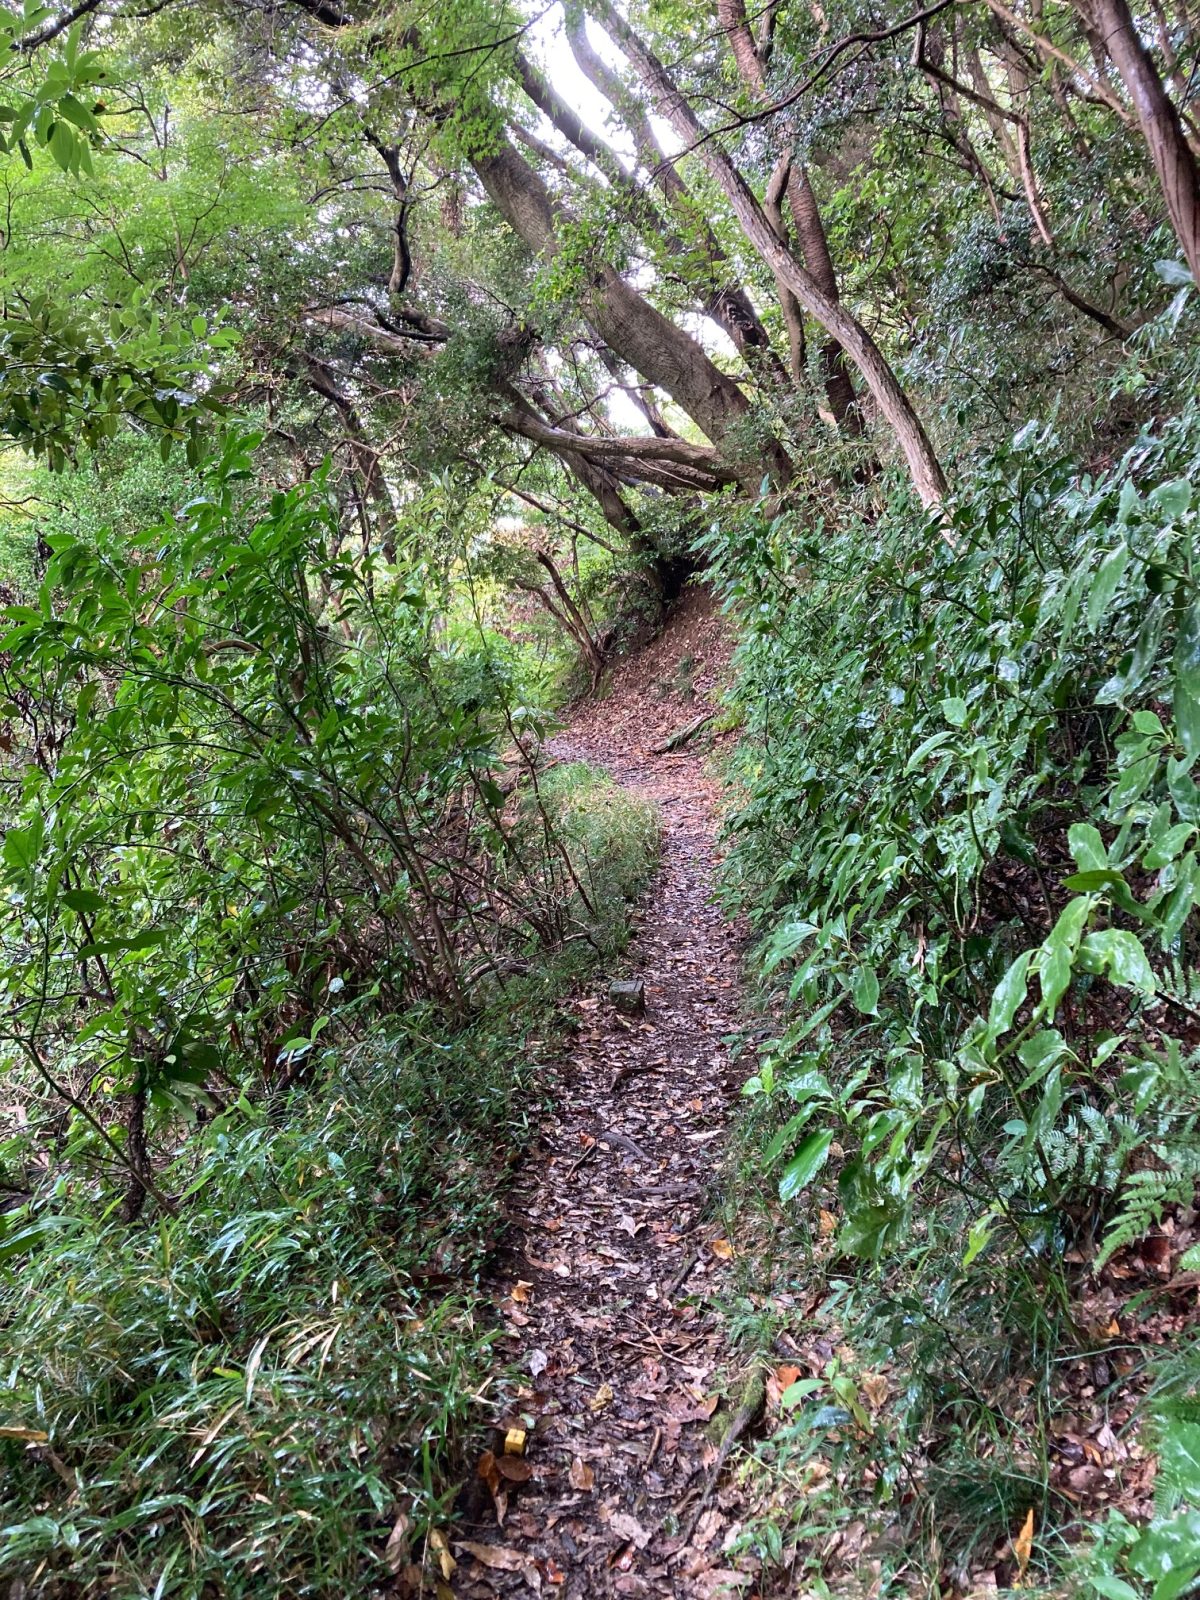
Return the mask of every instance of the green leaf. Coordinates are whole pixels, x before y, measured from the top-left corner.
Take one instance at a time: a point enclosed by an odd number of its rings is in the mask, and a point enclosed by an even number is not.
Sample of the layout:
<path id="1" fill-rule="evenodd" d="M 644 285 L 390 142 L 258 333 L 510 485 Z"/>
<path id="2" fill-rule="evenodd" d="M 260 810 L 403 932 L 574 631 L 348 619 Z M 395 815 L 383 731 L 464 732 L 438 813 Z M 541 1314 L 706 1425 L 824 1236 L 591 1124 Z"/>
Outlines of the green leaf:
<path id="1" fill-rule="evenodd" d="M 1195 602 L 1184 611 L 1180 620 L 1173 660 L 1174 682 L 1173 708 L 1178 738 L 1189 758 L 1200 752 L 1200 602 Z"/>
<path id="2" fill-rule="evenodd" d="M 1185 477 L 1156 485 L 1148 497 L 1148 501 L 1174 520 L 1188 512 L 1192 499 L 1192 485 Z"/>
<path id="3" fill-rule="evenodd" d="M 866 1015 L 877 1015 L 880 987 L 875 969 L 861 964 L 856 970 L 852 981 L 851 990 L 854 1001 L 859 1011 Z"/>
<path id="4" fill-rule="evenodd" d="M 44 822 L 39 815 L 25 828 L 9 828 L 4 835 L 3 858 L 6 865 L 18 872 L 27 872 L 34 866 L 39 856 L 44 838 Z"/>
<path id="5" fill-rule="evenodd" d="M 974 1261 L 982 1252 L 990 1241 L 992 1226 L 996 1219 L 997 1212 L 994 1207 L 989 1209 L 969 1227 L 967 1248 L 963 1256 L 961 1265 L 964 1270 L 970 1267 Z"/>
<path id="6" fill-rule="evenodd" d="M 1025 950 L 1014 960 L 993 992 L 988 1017 L 988 1035 L 995 1040 L 1010 1028 L 1016 1013 L 1025 999 L 1027 991 L 1027 977 L 1033 953 Z"/>
<path id="7" fill-rule="evenodd" d="M 1094 903 L 1089 896 L 1083 895 L 1068 903 L 1035 957 L 1034 966 L 1039 978 L 1042 995 L 1039 1013 L 1051 1018 L 1070 982 L 1076 953 L 1082 931 Z"/>
<path id="8" fill-rule="evenodd" d="M 946 720 L 954 726 L 961 727 L 966 723 L 968 715 L 968 708 L 965 700 L 958 697 L 950 697 L 942 700 L 942 710 Z"/>
<path id="9" fill-rule="evenodd" d="M 59 167 L 64 171 L 70 170 L 76 146 L 75 138 L 66 122 L 57 120 L 51 128 L 48 142 L 51 155 Z"/>
<path id="10" fill-rule="evenodd" d="M 777 1159 L 814 1115 L 819 1108 L 819 1101 L 813 1100 L 791 1118 L 773 1137 L 763 1153 L 762 1164 L 764 1171 L 769 1170 Z"/>
<path id="11" fill-rule="evenodd" d="M 137 935 L 86 944 L 80 948 L 78 954 L 81 959 L 102 955 L 138 952 L 164 944 L 167 936 L 163 930 L 147 930 Z"/>
<path id="12" fill-rule="evenodd" d="M 825 1129 L 810 1135 L 785 1169 L 779 1184 L 779 1198 L 786 1204 L 808 1185 L 825 1164 L 833 1141 L 833 1129 Z"/>
<path id="13" fill-rule="evenodd" d="M 1068 829 L 1068 841 L 1071 854 L 1081 871 L 1100 871 L 1108 868 L 1108 853 L 1098 829 L 1090 823 L 1075 823 Z"/>
<path id="14" fill-rule="evenodd" d="M 86 889 L 66 890 L 61 897 L 64 904 L 70 909 L 78 913 L 91 914 L 102 910 L 109 901 L 98 892 Z"/>
<path id="15" fill-rule="evenodd" d="M 1130 554 L 1128 546 L 1122 544 L 1104 558 L 1091 585 L 1086 606 L 1086 618 L 1089 626 L 1094 633 L 1106 613 L 1127 566 Z"/>
<path id="16" fill-rule="evenodd" d="M 1156 979 L 1143 946 L 1133 933 L 1119 929 L 1104 929 L 1088 934 L 1079 946 L 1078 964 L 1085 971 L 1106 976 L 1114 984 L 1134 989 L 1149 998 L 1157 991 Z"/>

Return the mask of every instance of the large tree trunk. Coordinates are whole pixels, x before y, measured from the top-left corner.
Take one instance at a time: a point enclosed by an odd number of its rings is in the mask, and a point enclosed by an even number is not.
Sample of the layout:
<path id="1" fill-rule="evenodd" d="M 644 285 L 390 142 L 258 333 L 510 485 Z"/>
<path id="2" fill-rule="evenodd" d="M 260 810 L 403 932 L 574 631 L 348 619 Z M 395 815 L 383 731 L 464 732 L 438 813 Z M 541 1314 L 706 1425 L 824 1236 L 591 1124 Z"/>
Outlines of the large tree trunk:
<path id="1" fill-rule="evenodd" d="M 702 125 L 656 57 L 607 0 L 589 0 L 594 13 L 625 50 L 664 119 L 668 120 L 721 188 L 750 243 L 775 274 L 786 283 L 809 314 L 839 343 L 856 365 L 901 448 L 918 495 L 926 506 L 940 505 L 948 492 L 945 476 L 918 415 L 887 362 L 865 328 L 843 306 L 824 293 L 812 275 L 778 239 L 756 197 L 724 151 Z"/>
<path id="2" fill-rule="evenodd" d="M 807 170 L 793 163 L 788 168 L 786 191 L 797 241 L 804 264 L 825 295 L 836 304 L 840 300 L 839 288 L 816 198 Z M 717 0 L 718 20 L 728 39 L 742 80 L 757 99 L 766 100 L 766 77 L 760 53 L 750 28 L 743 0 Z M 830 338 L 821 350 L 822 376 L 829 407 L 837 425 L 849 433 L 862 434 L 863 421 L 839 341 Z M 786 242 L 775 223 L 781 243 Z M 786 321 L 789 307 L 784 307 Z"/>
<path id="3" fill-rule="evenodd" d="M 745 488 L 755 493 L 764 475 L 780 486 L 790 479 L 791 465 L 779 442 L 751 443 L 747 437 L 751 405 L 735 381 L 717 368 L 697 341 L 662 315 L 607 263 L 595 269 L 584 298 L 586 318 L 611 350 L 652 384 L 667 392 L 721 452 Z M 475 170 L 496 207 L 533 252 L 551 258 L 557 251 L 556 222 L 561 212 L 537 173 L 508 141 L 474 161 Z"/>
<path id="4" fill-rule="evenodd" d="M 1153 60 L 1139 36 L 1126 0 L 1091 0 L 1091 15 L 1104 47 L 1116 67 L 1128 93 L 1160 181 L 1170 219 L 1194 278 L 1200 285 L 1200 173 L 1186 137 L 1178 111 L 1168 95 Z"/>
<path id="5" fill-rule="evenodd" d="M 667 201 L 678 222 L 697 236 L 706 260 L 708 282 L 703 309 L 729 334 L 752 373 L 788 388 L 788 374 L 772 346 L 766 330 L 746 291 L 734 278 L 726 254 L 674 166 L 661 147 L 643 107 L 632 100 L 618 76 L 593 49 L 587 37 L 585 19 L 580 15 L 567 18 L 566 35 L 578 67 L 621 116 L 630 133 L 638 159 Z M 668 249 L 682 256 L 690 253 L 685 240 L 677 236 L 664 236 Z"/>

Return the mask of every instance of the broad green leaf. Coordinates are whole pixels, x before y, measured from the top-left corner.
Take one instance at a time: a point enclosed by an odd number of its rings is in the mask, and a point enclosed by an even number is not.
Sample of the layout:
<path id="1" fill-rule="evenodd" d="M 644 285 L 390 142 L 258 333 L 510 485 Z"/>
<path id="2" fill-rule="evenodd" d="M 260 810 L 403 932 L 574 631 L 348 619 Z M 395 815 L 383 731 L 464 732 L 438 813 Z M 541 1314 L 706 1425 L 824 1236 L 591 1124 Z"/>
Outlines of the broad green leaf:
<path id="1" fill-rule="evenodd" d="M 784 1171 L 779 1184 L 779 1196 L 781 1201 L 786 1203 L 792 1199 L 808 1185 L 825 1164 L 833 1141 L 833 1130 L 825 1129 L 812 1134 L 804 1142 Z"/>
<path id="2" fill-rule="evenodd" d="M 852 982 L 851 991 L 858 1010 L 867 1015 L 877 1015 L 880 987 L 878 978 L 874 969 L 865 965 L 861 965 L 856 969 Z"/>
<path id="3" fill-rule="evenodd" d="M 1128 564 L 1130 553 L 1127 545 L 1122 544 L 1104 558 L 1090 587 L 1086 608 L 1086 616 L 1089 627 L 1095 632 L 1106 613 Z"/>
<path id="4" fill-rule="evenodd" d="M 1027 991 L 1027 977 L 1033 953 L 1025 950 L 1014 960 L 993 992 L 988 1015 L 988 1035 L 995 1040 L 1010 1028 L 1018 1010 L 1025 999 Z"/>
<path id="5" fill-rule="evenodd" d="M 1090 933 L 1081 942 L 1078 954 L 1078 964 L 1085 971 L 1104 975 L 1115 984 L 1136 990 L 1150 998 L 1157 992 L 1156 980 L 1143 946 L 1133 933 L 1119 929 L 1105 929 Z"/>
<path id="6" fill-rule="evenodd" d="M 1108 853 L 1098 829 L 1090 823 L 1075 823 L 1068 829 L 1068 842 L 1071 853 L 1081 871 L 1100 871 L 1108 868 Z"/>

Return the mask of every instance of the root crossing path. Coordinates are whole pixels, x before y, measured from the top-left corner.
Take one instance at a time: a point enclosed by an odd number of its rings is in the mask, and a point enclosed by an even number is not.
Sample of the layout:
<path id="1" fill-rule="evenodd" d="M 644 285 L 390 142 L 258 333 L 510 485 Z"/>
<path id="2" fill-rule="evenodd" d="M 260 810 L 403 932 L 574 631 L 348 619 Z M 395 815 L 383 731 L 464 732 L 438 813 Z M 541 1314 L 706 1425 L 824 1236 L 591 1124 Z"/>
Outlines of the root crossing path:
<path id="1" fill-rule="evenodd" d="M 455 1547 L 457 1595 L 520 1595 L 533 1591 L 583 1600 L 601 1596 L 707 1596 L 747 1594 L 755 1581 L 736 1555 L 739 1491 L 724 1477 L 721 1443 L 741 1397 L 718 1397 L 729 1357 L 714 1300 L 732 1291 L 732 1253 L 714 1201 L 726 1127 L 739 1081 L 723 1039 L 737 1026 L 739 936 L 713 904 L 717 796 L 702 755 L 689 748 L 653 756 L 653 747 L 705 709 L 704 691 L 720 667 L 720 631 L 703 596 L 694 596 L 661 638 L 624 670 L 613 698 L 588 707 L 554 747 L 559 758 L 590 760 L 660 806 L 664 833 L 660 870 L 639 912 L 639 928 L 623 966 L 645 983 L 646 1016 L 621 1016 L 609 1002 L 606 982 L 574 1002 L 579 1024 L 555 1086 L 556 1108 L 508 1199 L 511 1234 L 494 1285 L 506 1332 L 504 1351 L 526 1375 L 517 1392 L 507 1393 L 494 1453 L 483 1458 L 475 1522 Z M 506 1426 L 528 1429 L 524 1455 L 503 1456 L 502 1437 Z M 680 664 L 696 679 L 690 693 L 679 694 Z"/>

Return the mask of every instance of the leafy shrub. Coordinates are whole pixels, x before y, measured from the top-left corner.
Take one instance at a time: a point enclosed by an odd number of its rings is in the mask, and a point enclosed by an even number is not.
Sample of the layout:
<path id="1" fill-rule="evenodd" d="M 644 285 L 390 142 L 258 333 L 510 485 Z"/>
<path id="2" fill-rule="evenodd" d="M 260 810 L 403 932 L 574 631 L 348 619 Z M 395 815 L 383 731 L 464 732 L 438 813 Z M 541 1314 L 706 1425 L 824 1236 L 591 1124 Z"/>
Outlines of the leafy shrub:
<path id="1" fill-rule="evenodd" d="M 502 1173 L 524 1138 L 536 1059 L 530 1035 L 546 1038 L 548 1004 L 580 966 L 579 944 L 522 978 L 506 977 L 503 995 L 464 1029 L 447 1031 L 430 1008 L 412 1010 L 355 1044 L 319 1052 L 318 1089 L 254 1104 L 244 1095 L 199 1127 L 157 1182 L 176 1199 L 172 1213 L 131 1231 L 69 1143 L 0 1242 L 8 1273 L 0 1298 L 4 1340 L 0 1575 L 36 1584 L 39 1594 L 257 1595 L 354 1593 L 388 1579 L 388 1534 L 402 1515 L 414 1543 L 449 1510 L 465 1432 L 480 1423 L 479 1395 L 490 1370 L 492 1329 L 476 1303 L 478 1273 L 501 1228 Z M 575 870 L 589 873 L 585 844 L 600 863 L 589 935 L 601 949 L 619 941 L 626 902 L 647 878 L 657 838 L 652 817 L 591 768 L 571 767 L 550 785 L 578 843 Z"/>
<path id="2" fill-rule="evenodd" d="M 836 1315 L 910 1376 L 901 1438 L 876 1467 L 880 1499 L 895 1494 L 904 1449 L 971 1413 L 961 1475 L 931 1466 L 922 1493 L 953 1483 L 965 1537 L 994 1537 L 1018 1506 L 1043 1497 L 1043 1471 L 986 1409 L 1016 1366 L 1044 1363 L 1072 1326 L 1070 1260 L 1098 1267 L 1177 1203 L 1191 1203 L 1200 1173 L 1200 1084 L 1188 1043 L 1199 858 L 1200 623 L 1194 549 L 1200 418 L 1192 407 L 1097 480 L 1077 473 L 1048 431 L 1029 426 L 988 462 L 946 526 L 894 506 L 879 521 L 720 527 L 707 541 L 744 623 L 738 694 L 749 732 L 736 771 L 742 795 L 732 823 L 731 892 L 751 904 L 774 1027 L 748 1083 L 762 1162 L 789 1208 L 815 1190 L 840 1211 L 837 1252 L 865 1263 L 843 1288 Z M 1009 1461 L 1010 1489 L 970 1460 L 983 1426 L 993 1464 Z"/>

